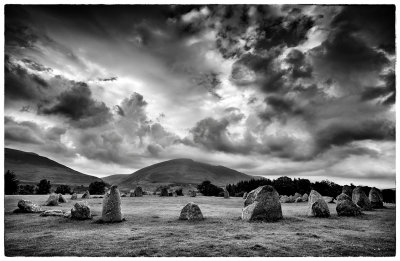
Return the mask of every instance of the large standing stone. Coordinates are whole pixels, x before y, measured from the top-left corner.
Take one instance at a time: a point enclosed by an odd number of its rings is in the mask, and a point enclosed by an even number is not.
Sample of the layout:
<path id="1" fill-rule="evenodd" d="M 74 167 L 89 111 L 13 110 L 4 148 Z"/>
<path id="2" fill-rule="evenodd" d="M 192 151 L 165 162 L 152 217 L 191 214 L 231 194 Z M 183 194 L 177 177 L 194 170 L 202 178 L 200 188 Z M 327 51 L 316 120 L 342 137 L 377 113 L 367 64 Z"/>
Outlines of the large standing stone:
<path id="1" fill-rule="evenodd" d="M 77 200 L 77 194 L 75 193 L 73 193 L 70 199 L 73 200 Z"/>
<path id="2" fill-rule="evenodd" d="M 83 201 L 84 202 L 76 202 L 71 210 L 71 218 L 80 220 L 91 219 L 92 217 L 90 208 L 87 202 Z"/>
<path id="3" fill-rule="evenodd" d="M 351 187 L 347 185 L 344 185 L 342 189 L 342 193 L 343 193 L 349 196 L 350 197 L 352 197 L 352 191 L 353 191 Z"/>
<path id="4" fill-rule="evenodd" d="M 59 195 L 54 193 L 51 193 L 45 204 L 47 206 L 58 206 L 59 204 Z"/>
<path id="5" fill-rule="evenodd" d="M 90 199 L 90 195 L 89 191 L 84 191 L 86 192 L 82 195 L 82 199 Z"/>
<path id="6" fill-rule="evenodd" d="M 19 200 L 17 205 L 18 207 L 19 208 L 14 211 L 16 213 L 34 213 L 43 212 L 43 210 L 36 204 L 28 200 Z"/>
<path id="7" fill-rule="evenodd" d="M 181 211 L 179 219 L 182 220 L 196 221 L 204 219 L 201 211 L 198 205 L 192 202 L 191 202 L 187 204 Z"/>
<path id="8" fill-rule="evenodd" d="M 322 217 L 328 217 L 330 216 L 330 212 L 328 206 L 326 202 L 323 198 L 317 191 L 313 190 L 311 190 L 308 200 L 308 210 L 307 215 L 309 216 Z"/>
<path id="9" fill-rule="evenodd" d="M 361 210 L 351 199 L 347 194 L 343 193 L 337 197 L 336 209 L 338 216 L 356 216 L 361 215 Z"/>
<path id="10" fill-rule="evenodd" d="M 228 192 L 226 188 L 224 188 L 224 198 L 230 198 L 229 192 Z"/>
<path id="11" fill-rule="evenodd" d="M 281 204 L 279 200 L 279 195 L 277 191 L 273 187 L 269 185 L 265 185 L 258 188 L 250 192 L 247 197 L 244 203 L 244 207 L 242 211 L 242 219 L 248 221 L 258 220 L 267 221 L 276 221 L 283 218 L 282 213 Z"/>
<path id="12" fill-rule="evenodd" d="M 197 195 L 196 191 L 193 190 L 189 191 L 190 198 L 191 197 L 196 197 Z"/>
<path id="13" fill-rule="evenodd" d="M 139 185 L 134 191 L 134 196 L 137 197 L 142 197 L 143 195 L 143 191 L 141 187 Z"/>
<path id="14" fill-rule="evenodd" d="M 358 186 L 353 190 L 352 195 L 352 201 L 359 206 L 362 210 L 367 211 L 372 210 L 371 202 L 370 201 L 364 192 L 361 186 Z"/>
<path id="15" fill-rule="evenodd" d="M 67 201 L 62 194 L 58 194 L 58 199 L 59 203 L 67 203 Z"/>
<path id="16" fill-rule="evenodd" d="M 168 194 L 168 189 L 165 187 L 164 186 L 161 190 L 160 196 L 163 197 L 168 197 L 169 193 Z"/>
<path id="17" fill-rule="evenodd" d="M 306 193 L 302 196 L 302 201 L 305 202 L 309 201 L 308 200 L 309 195 Z"/>
<path id="18" fill-rule="evenodd" d="M 112 185 L 110 190 L 106 193 L 103 200 L 103 204 L 102 215 L 101 220 L 104 222 L 119 222 L 123 221 L 123 219 L 121 211 L 121 202 L 120 193 L 116 185 Z"/>
<path id="19" fill-rule="evenodd" d="M 383 198 L 382 194 L 380 190 L 374 187 L 371 189 L 369 193 L 369 199 L 371 203 L 372 208 L 383 208 Z"/>

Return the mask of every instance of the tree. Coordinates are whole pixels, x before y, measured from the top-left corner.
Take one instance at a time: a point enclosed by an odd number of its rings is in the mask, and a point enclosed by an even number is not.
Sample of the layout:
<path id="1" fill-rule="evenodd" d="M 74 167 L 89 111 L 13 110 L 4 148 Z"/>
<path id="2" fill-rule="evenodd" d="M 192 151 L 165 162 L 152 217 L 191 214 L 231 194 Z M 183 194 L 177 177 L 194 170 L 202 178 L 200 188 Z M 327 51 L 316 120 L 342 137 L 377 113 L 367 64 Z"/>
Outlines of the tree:
<path id="1" fill-rule="evenodd" d="M 16 194 L 18 191 L 19 180 L 17 179 L 15 173 L 9 170 L 7 170 L 7 171 L 5 174 L 5 194 L 8 195 Z"/>
<path id="2" fill-rule="evenodd" d="M 204 181 L 200 184 L 197 187 L 200 193 L 201 193 L 206 196 L 219 196 L 219 193 L 224 191 L 223 189 L 212 184 L 211 183 L 211 182 L 207 180 L 205 181 Z"/>
<path id="3" fill-rule="evenodd" d="M 67 194 L 71 194 L 71 188 L 67 185 L 62 185 L 58 186 L 55 192 L 55 193 L 59 193 L 64 195 Z"/>
<path id="4" fill-rule="evenodd" d="M 19 192 L 17 192 L 21 195 L 33 195 L 35 190 L 35 186 L 33 185 L 20 185 L 19 188 Z"/>
<path id="5" fill-rule="evenodd" d="M 105 190 L 108 185 L 108 184 L 103 181 L 94 181 L 96 182 L 92 182 L 89 186 L 89 193 L 93 195 L 101 195 L 105 193 Z"/>
<path id="6" fill-rule="evenodd" d="M 46 180 L 47 179 L 42 179 L 37 185 L 37 189 L 36 193 L 39 194 L 49 194 L 50 192 L 51 186 L 50 181 Z"/>

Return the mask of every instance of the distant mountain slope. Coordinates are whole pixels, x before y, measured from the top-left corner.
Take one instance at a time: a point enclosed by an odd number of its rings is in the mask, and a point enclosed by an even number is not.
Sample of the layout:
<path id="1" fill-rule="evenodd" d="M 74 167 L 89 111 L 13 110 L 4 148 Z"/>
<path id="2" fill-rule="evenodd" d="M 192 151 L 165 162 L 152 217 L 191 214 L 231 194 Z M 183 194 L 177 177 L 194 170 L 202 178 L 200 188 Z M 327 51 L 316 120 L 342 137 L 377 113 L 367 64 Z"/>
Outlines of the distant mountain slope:
<path id="1" fill-rule="evenodd" d="M 221 186 L 231 183 L 235 183 L 242 180 L 248 180 L 254 177 L 223 166 L 216 166 L 194 161 L 190 159 L 174 159 L 149 166 L 139 170 L 130 175 L 126 178 L 121 180 L 118 184 L 121 188 L 131 188 L 139 184 L 159 183 L 160 184 L 172 183 L 191 184 L 198 184 L 205 180 L 210 180 L 213 184 Z"/>
<path id="2" fill-rule="evenodd" d="M 129 176 L 129 174 L 116 174 L 108 176 L 102 178 L 103 181 L 111 185 L 114 184 L 119 184 L 121 181 Z"/>
<path id="3" fill-rule="evenodd" d="M 9 170 L 14 172 L 21 183 L 37 183 L 42 179 L 47 179 L 53 184 L 83 185 L 87 186 L 92 182 L 102 180 L 94 176 L 87 175 L 74 170 L 52 160 L 34 153 L 21 151 L 9 148 L 5 148 L 5 153 L 4 162 L 5 168 L 4 172 Z"/>

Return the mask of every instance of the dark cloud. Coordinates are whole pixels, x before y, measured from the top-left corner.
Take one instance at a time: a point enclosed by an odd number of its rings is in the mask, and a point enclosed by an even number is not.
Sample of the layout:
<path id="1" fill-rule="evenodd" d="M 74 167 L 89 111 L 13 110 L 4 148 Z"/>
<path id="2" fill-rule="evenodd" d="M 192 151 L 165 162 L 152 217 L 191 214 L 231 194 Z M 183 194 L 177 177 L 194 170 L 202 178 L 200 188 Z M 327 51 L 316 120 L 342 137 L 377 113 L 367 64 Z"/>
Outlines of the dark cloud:
<path id="1" fill-rule="evenodd" d="M 115 81 L 119 78 L 117 77 L 111 77 L 107 78 L 100 78 L 97 80 L 107 82 L 112 81 L 110 82 Z"/>
<path id="2" fill-rule="evenodd" d="M 51 72 L 52 70 L 51 68 L 44 66 L 43 65 L 36 62 L 32 60 L 26 58 L 21 60 L 23 62 L 24 62 L 27 67 L 33 70 L 41 72 Z"/>
<path id="3" fill-rule="evenodd" d="M 15 62 L 10 56 L 6 55 L 5 60 L 5 100 L 7 102 L 14 100 L 37 101 L 39 100 L 48 93 L 49 86 L 47 82 L 42 78 L 38 75 L 29 73 L 27 70 Z"/>
<path id="4" fill-rule="evenodd" d="M 285 60 L 290 66 L 288 70 L 291 77 L 295 79 L 300 78 L 311 78 L 312 74 L 312 66 L 308 63 L 306 62 L 305 55 L 300 51 L 296 49 L 292 49 L 287 55 Z"/>
<path id="5" fill-rule="evenodd" d="M 108 123 L 112 117 L 110 110 L 103 102 L 99 102 L 93 99 L 91 95 L 91 92 L 87 84 L 82 82 L 74 83 L 76 82 L 71 82 L 72 85 L 70 89 L 63 92 L 57 97 L 55 103 L 51 105 L 47 105 L 39 107 L 39 113 L 50 115 L 53 114 L 63 116 L 70 120 L 73 125 L 80 128 L 85 128 L 99 126 Z"/>
<path id="6" fill-rule="evenodd" d="M 346 31 L 348 34 L 352 33 L 356 33 L 360 34 L 376 47 L 381 48 L 386 51 L 391 53 L 395 53 L 395 5 L 349 5 L 343 7 L 343 10 L 336 16 L 332 22 L 332 25 Z"/>
<path id="7" fill-rule="evenodd" d="M 386 83 L 382 86 L 372 87 L 367 87 L 364 91 L 361 96 L 361 99 L 364 101 L 372 100 L 378 98 L 383 98 L 383 99 L 382 103 L 386 105 L 391 105 L 395 103 L 396 90 L 395 85 L 396 80 L 395 73 L 394 71 L 390 71 L 390 72 L 381 76 L 382 80 Z"/>

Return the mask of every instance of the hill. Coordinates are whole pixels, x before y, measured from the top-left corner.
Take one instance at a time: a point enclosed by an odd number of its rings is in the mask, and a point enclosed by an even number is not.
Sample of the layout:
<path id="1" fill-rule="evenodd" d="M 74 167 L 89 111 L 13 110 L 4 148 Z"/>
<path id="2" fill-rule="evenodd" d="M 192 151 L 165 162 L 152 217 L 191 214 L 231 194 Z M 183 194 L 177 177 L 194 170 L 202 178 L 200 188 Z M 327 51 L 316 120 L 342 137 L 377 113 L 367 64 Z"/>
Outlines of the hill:
<path id="1" fill-rule="evenodd" d="M 134 187 L 138 184 L 186 184 L 199 184 L 205 180 L 209 180 L 216 185 L 223 186 L 229 183 L 235 183 L 242 180 L 248 180 L 255 177 L 237 171 L 223 166 L 216 166 L 194 161 L 190 159 L 174 159 L 149 166 L 141 169 L 128 176 L 124 179 L 120 180 L 118 184 L 121 188 L 130 188 Z"/>
<path id="2" fill-rule="evenodd" d="M 8 170 L 13 171 L 22 184 L 38 183 L 42 178 L 51 181 L 51 184 L 55 184 L 82 185 L 87 186 L 92 182 L 102 180 L 94 176 L 84 174 L 67 167 L 55 161 L 31 152 L 26 152 L 9 148 L 5 148 L 4 166 L 5 168 L 4 173 Z"/>
<path id="3" fill-rule="evenodd" d="M 121 181 L 129 176 L 129 174 L 115 174 L 113 175 L 107 176 L 102 178 L 103 181 L 107 183 L 112 185 L 113 184 L 119 184 Z"/>

